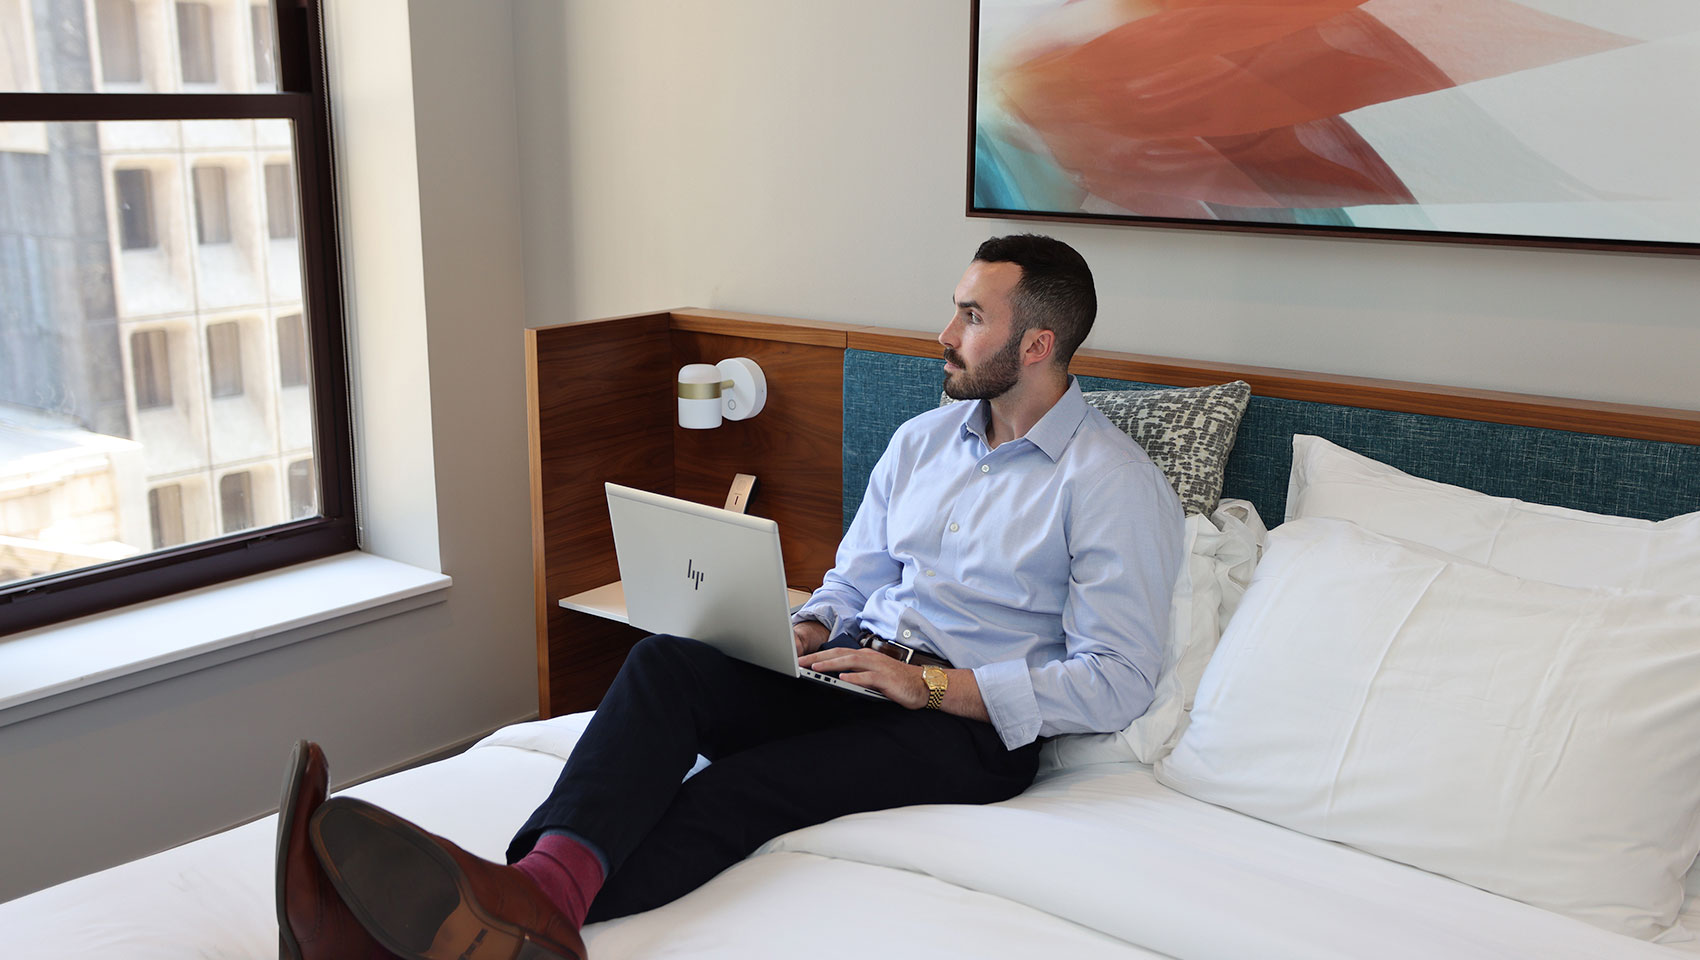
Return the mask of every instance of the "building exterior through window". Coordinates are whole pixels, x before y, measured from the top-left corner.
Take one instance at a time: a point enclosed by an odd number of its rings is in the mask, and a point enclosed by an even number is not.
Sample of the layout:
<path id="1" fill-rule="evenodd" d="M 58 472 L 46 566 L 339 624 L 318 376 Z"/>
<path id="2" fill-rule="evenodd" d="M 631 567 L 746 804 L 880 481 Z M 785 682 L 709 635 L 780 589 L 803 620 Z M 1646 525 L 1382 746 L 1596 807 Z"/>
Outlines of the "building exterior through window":
<path id="1" fill-rule="evenodd" d="M 0 215 L 0 586 L 319 515 L 321 505 L 312 328 L 303 265 L 303 218 L 297 188 L 297 133 L 292 120 L 265 118 L 12 122 L 0 117 L 0 196 L 50 198 Z M 244 0 L 0 0 L 0 91 L 151 93 L 277 93 L 280 77 L 273 6 Z M 21 70 L 31 83 L 5 86 Z"/>

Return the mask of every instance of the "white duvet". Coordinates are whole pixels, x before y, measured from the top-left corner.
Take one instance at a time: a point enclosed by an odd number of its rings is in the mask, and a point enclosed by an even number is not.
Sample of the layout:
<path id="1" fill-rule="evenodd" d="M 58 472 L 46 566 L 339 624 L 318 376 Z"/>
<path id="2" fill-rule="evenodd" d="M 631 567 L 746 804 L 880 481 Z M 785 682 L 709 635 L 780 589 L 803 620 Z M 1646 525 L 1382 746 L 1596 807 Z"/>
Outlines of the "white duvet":
<path id="1" fill-rule="evenodd" d="M 668 907 L 586 929 L 587 945 L 594 960 L 676 957 L 706 958 L 1060 956 L 1110 960 L 1250 960 L 1357 958 L 1670 958 L 1682 955 L 1187 798 L 1156 783 L 1145 765 L 1123 762 L 1083 766 L 1051 773 L 1018 799 L 986 807 L 924 806 L 853 816 L 783 836 L 701 889 Z M 252 958 L 276 956 L 276 930 L 271 894 L 274 820 L 269 818 L 0 905 L 0 941 L 8 958 Z M 552 784 L 587 718 L 579 715 L 506 728 L 461 756 L 362 785 L 347 792 L 387 806 L 487 857 L 499 858 L 510 836 Z"/>

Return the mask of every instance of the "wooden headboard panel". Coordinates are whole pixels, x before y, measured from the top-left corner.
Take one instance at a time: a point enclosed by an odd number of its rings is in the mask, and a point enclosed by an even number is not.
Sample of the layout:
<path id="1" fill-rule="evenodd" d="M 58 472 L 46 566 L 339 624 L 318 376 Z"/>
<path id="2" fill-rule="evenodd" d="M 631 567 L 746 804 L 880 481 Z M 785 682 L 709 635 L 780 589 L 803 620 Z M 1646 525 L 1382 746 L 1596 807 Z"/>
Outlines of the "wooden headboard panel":
<path id="1" fill-rule="evenodd" d="M 941 352 L 933 334 L 689 309 L 533 328 L 526 331 L 529 438 L 540 712 L 545 717 L 594 707 L 639 633 L 626 626 L 559 607 L 558 599 L 619 579 L 602 486 L 608 480 L 719 506 L 735 473 L 753 473 L 760 479 L 749 512 L 776 520 L 782 529 L 787 577 L 792 586 L 811 590 L 831 565 L 842 527 L 842 414 L 844 353 L 848 349 L 933 358 Z M 1700 445 L 1700 412 L 1573 400 L 1083 349 L 1070 368 L 1077 374 L 1183 386 L 1246 379 L 1258 396 Z M 737 355 L 757 359 L 768 377 L 770 394 L 763 414 L 709 432 L 677 428 L 672 378 L 686 362 L 715 362 Z"/>

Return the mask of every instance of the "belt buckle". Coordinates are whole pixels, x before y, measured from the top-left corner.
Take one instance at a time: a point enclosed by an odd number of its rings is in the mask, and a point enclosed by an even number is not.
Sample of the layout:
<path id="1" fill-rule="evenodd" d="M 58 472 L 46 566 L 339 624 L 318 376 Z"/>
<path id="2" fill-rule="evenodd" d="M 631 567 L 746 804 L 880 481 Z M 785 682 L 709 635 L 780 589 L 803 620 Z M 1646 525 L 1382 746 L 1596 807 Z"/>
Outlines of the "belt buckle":
<path id="1" fill-rule="evenodd" d="M 898 658 L 900 662 L 907 664 L 911 663 L 912 659 L 916 652 L 914 648 L 896 641 L 885 641 L 886 643 L 903 651 L 902 657 Z"/>

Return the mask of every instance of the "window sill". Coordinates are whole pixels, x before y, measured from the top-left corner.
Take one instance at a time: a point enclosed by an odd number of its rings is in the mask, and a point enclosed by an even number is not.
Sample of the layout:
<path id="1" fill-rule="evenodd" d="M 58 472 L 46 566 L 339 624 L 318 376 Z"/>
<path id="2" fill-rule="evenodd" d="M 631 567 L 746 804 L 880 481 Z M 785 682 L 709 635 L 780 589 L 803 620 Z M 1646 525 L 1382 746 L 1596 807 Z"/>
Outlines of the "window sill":
<path id="1" fill-rule="evenodd" d="M 365 553 L 350 552 L 0 639 L 0 727 L 445 600 L 450 577 Z"/>

